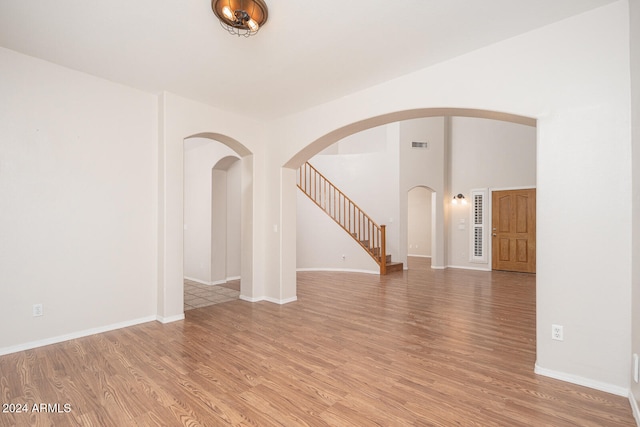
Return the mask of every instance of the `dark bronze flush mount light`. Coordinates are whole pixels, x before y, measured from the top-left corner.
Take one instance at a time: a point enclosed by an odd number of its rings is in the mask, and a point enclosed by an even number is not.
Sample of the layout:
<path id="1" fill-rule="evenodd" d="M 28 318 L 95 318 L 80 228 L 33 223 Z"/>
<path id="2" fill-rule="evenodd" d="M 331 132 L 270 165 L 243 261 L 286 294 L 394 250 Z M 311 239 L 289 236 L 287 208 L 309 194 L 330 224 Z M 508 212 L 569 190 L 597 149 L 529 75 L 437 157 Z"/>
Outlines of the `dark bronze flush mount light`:
<path id="1" fill-rule="evenodd" d="M 266 23 L 268 16 L 268 10 L 266 4 L 263 0 L 212 0 L 212 10 L 220 21 L 223 28 L 233 35 L 248 37 L 256 34 L 262 26 Z"/>

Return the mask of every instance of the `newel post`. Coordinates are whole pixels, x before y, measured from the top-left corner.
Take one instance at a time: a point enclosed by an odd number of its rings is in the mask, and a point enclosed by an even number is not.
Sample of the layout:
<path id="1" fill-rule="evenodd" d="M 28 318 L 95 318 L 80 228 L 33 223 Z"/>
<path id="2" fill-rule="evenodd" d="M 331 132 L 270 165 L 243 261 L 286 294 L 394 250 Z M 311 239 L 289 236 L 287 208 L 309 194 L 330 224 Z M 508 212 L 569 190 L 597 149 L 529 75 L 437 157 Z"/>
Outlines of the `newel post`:
<path id="1" fill-rule="evenodd" d="M 381 255 L 380 264 L 380 275 L 386 275 L 386 225 L 382 225 L 380 226 L 381 236 L 381 246 L 380 251 Z"/>

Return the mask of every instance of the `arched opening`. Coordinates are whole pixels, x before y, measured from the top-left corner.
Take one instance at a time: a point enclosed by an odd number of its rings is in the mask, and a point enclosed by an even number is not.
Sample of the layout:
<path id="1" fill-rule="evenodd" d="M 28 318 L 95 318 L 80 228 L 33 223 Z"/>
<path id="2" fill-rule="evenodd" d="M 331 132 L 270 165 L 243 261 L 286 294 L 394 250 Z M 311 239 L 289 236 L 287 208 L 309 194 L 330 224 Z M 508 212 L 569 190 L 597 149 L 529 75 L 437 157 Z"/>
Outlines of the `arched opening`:
<path id="1" fill-rule="evenodd" d="M 242 293 L 243 281 L 246 293 L 250 293 L 251 277 L 251 251 L 242 251 L 246 244 L 247 234 L 251 237 L 251 230 L 243 230 L 243 224 L 250 209 L 252 192 L 251 182 L 252 158 L 246 148 L 234 140 L 219 134 L 207 133 L 193 135 L 184 139 L 183 146 L 183 294 L 184 311 L 238 298 Z"/>
<path id="2" fill-rule="evenodd" d="M 382 115 L 355 122 L 330 132 L 322 136 L 309 144 L 289 159 L 282 167 L 289 169 L 297 169 L 307 160 L 324 149 L 343 138 L 361 131 L 382 125 L 397 122 L 419 118 L 434 117 L 470 117 L 492 119 L 521 124 L 534 127 L 536 126 L 536 119 L 508 113 L 485 110 L 464 108 L 422 108 L 418 109 L 406 110 Z"/>
<path id="3" fill-rule="evenodd" d="M 310 158 L 345 138 L 374 127 L 386 127 L 386 139 L 399 146 L 397 189 L 399 200 L 395 201 L 400 210 L 397 218 L 402 219 L 395 237 L 398 258 L 406 263 L 409 246 L 407 226 L 408 192 L 412 187 L 428 185 L 432 191 L 432 235 L 433 249 L 431 254 L 433 262 L 432 268 L 453 267 L 475 269 L 486 269 L 469 258 L 471 231 L 469 224 L 470 207 L 451 209 L 451 194 L 463 191 L 469 197 L 470 191 L 477 187 L 485 188 L 515 185 L 535 185 L 535 155 L 525 154 L 533 163 L 527 183 L 510 181 L 506 185 L 499 173 L 497 178 L 490 173 L 469 177 L 465 174 L 466 170 L 500 171 L 503 166 L 497 167 L 489 163 L 472 165 L 473 156 L 469 155 L 455 157 L 452 152 L 465 154 L 465 148 L 456 135 L 464 135 L 468 144 L 475 143 L 474 138 L 469 138 L 467 130 L 474 127 L 472 120 L 502 124 L 508 127 L 524 129 L 535 154 L 536 134 L 536 120 L 516 115 L 482 110 L 437 108 L 413 110 L 389 114 L 360 121 L 331 132 L 319 138 L 301 150 L 284 165 L 293 172 L 283 172 L 283 176 L 291 176 L 290 189 L 282 188 L 283 194 L 295 190 L 295 174 L 293 170 Z M 495 134 L 495 140 L 507 141 L 515 132 L 499 130 Z M 288 251 L 296 246 L 296 241 L 283 241 L 282 251 Z M 484 150 L 492 143 L 479 138 L 476 150 Z M 366 180 L 368 176 L 350 176 L 350 181 L 359 182 Z M 283 287 L 295 290 L 295 283 L 287 284 L 283 282 Z M 342 269 L 334 265 L 323 268 L 338 270 Z M 387 216 L 381 220 L 392 222 L 394 218 Z M 299 233 L 293 233 L 294 238 L 300 243 Z M 420 151 L 414 147 L 426 147 L 427 151 Z M 336 252 L 334 258 L 340 260 L 340 253 Z M 509 167 L 517 172 L 519 165 Z M 283 277 L 293 277 L 288 275 L 283 271 Z M 378 188 L 371 188 L 374 194 Z M 300 230 L 302 226 L 298 224 L 296 229 Z M 298 218 L 299 223 L 306 218 Z M 397 155 L 393 152 L 389 157 Z M 411 144 L 415 142 L 426 144 Z"/>

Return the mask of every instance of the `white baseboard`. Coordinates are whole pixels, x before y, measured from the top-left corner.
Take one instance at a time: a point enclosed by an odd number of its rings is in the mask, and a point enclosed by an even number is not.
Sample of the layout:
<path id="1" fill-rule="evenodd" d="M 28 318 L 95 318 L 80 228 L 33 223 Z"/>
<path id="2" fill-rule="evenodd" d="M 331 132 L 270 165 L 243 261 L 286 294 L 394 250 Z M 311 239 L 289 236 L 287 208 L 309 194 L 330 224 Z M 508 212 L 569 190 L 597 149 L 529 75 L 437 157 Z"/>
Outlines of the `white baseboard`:
<path id="1" fill-rule="evenodd" d="M 184 279 L 192 281 L 201 284 L 211 286 L 225 284 L 230 281 L 235 280 L 239 280 L 242 278 L 239 276 L 229 277 L 225 279 L 216 281 L 209 282 L 194 278 L 185 276 Z"/>
<path id="2" fill-rule="evenodd" d="M 251 297 L 249 297 L 244 295 L 240 295 L 239 298 L 241 300 L 253 303 L 262 301 L 265 299 L 262 297 L 257 298 Z"/>
<path id="3" fill-rule="evenodd" d="M 432 257 L 428 255 L 409 254 L 406 256 L 411 257 L 422 258 L 426 258 L 431 259 Z"/>
<path id="4" fill-rule="evenodd" d="M 110 331 L 149 322 L 157 320 L 155 315 L 122 322 L 84 330 L 35 341 L 8 347 L 0 348 L 0 356 L 49 345 L 84 337 Z"/>
<path id="5" fill-rule="evenodd" d="M 635 419 L 637 426 L 639 426 L 640 427 L 640 409 L 638 405 L 638 402 L 633 393 L 633 391 L 630 391 L 629 395 L 629 399 L 631 406 L 633 415 Z"/>
<path id="6" fill-rule="evenodd" d="M 443 270 L 447 268 L 448 267 L 442 266 L 431 266 L 431 269 L 438 270 Z"/>
<path id="7" fill-rule="evenodd" d="M 196 278 L 185 276 L 184 277 L 185 280 L 189 280 L 200 284 L 207 285 L 212 285 L 212 282 L 204 281 Z"/>
<path id="8" fill-rule="evenodd" d="M 304 272 L 337 272 L 360 273 L 380 275 L 380 271 L 369 270 L 353 269 L 348 269 L 326 268 L 299 268 L 295 271 Z"/>
<path id="9" fill-rule="evenodd" d="M 176 315 L 165 317 L 157 315 L 155 319 L 161 323 L 165 324 L 177 321 L 183 320 L 186 318 L 185 317 L 184 313 Z"/>
<path id="10" fill-rule="evenodd" d="M 240 295 L 239 298 L 240 299 L 245 301 L 254 303 L 257 302 L 265 301 L 281 305 L 297 301 L 297 296 L 292 297 L 287 299 L 279 299 L 268 297 L 258 297 L 258 298 L 243 296 L 245 295 Z"/>
<path id="11" fill-rule="evenodd" d="M 273 303 L 282 305 L 293 302 L 297 301 L 297 296 L 296 296 L 285 299 L 278 299 L 269 297 L 265 297 L 264 300 Z"/>
<path id="12" fill-rule="evenodd" d="M 627 398 L 630 394 L 630 390 L 627 388 L 586 378 L 579 376 L 557 371 L 551 370 L 538 366 L 536 362 L 534 372 L 537 374 L 545 376 L 567 382 L 587 387 Z"/>

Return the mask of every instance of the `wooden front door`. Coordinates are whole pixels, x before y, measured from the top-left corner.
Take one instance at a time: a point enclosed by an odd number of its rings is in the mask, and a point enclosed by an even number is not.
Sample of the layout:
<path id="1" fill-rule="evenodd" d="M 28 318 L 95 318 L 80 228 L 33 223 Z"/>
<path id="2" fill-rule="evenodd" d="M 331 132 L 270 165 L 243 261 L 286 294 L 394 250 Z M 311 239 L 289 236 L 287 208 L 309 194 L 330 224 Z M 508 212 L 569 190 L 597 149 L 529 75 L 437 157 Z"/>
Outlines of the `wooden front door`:
<path id="1" fill-rule="evenodd" d="M 492 197 L 492 269 L 519 272 L 535 273 L 536 269 L 536 189 L 531 189 L 518 190 L 494 191 Z"/>

